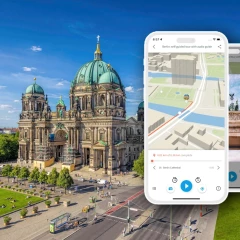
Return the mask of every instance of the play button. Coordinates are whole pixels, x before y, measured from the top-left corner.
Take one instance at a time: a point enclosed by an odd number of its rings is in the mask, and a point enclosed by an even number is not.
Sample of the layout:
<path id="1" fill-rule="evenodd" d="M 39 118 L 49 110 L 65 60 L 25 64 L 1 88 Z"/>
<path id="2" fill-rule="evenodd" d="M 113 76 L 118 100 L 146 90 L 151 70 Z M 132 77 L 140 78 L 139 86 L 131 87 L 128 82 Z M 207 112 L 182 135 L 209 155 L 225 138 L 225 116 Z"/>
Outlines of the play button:
<path id="1" fill-rule="evenodd" d="M 184 180 L 181 184 L 180 186 L 182 191 L 184 192 L 188 192 L 191 191 L 192 187 L 192 183 L 188 180 Z"/>
<path id="2" fill-rule="evenodd" d="M 229 181 L 232 182 L 236 181 L 237 177 L 237 176 L 236 172 L 232 171 L 230 172 L 229 173 Z"/>

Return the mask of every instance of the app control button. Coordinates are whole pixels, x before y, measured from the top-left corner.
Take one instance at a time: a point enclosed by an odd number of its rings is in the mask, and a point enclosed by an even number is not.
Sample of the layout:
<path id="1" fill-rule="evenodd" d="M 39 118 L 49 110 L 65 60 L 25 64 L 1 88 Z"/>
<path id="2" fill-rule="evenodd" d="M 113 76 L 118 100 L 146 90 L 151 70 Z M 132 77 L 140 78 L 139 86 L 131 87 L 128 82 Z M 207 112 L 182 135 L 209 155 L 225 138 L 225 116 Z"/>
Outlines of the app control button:
<path id="1" fill-rule="evenodd" d="M 220 191 L 221 189 L 220 185 L 219 187 L 218 185 L 216 188 L 217 191 Z"/>
<path id="2" fill-rule="evenodd" d="M 229 181 L 232 182 L 236 181 L 237 180 L 237 176 L 236 172 L 232 171 L 230 172 L 229 173 Z"/>
<path id="3" fill-rule="evenodd" d="M 195 180 L 196 183 L 200 183 L 201 182 L 201 178 L 199 177 L 198 176 Z"/>
<path id="4" fill-rule="evenodd" d="M 188 180 L 184 180 L 181 184 L 180 186 L 182 191 L 185 192 L 190 192 L 192 189 L 192 183 Z"/>
<path id="5" fill-rule="evenodd" d="M 172 181 L 173 183 L 177 183 L 178 179 L 175 177 L 173 177 Z"/>
<path id="6" fill-rule="evenodd" d="M 169 193 L 173 193 L 175 189 L 174 188 L 173 186 L 168 186 L 167 189 L 168 194 Z"/>
<path id="7" fill-rule="evenodd" d="M 205 185 L 201 185 L 198 189 L 198 190 L 200 193 L 204 193 L 208 190 L 207 189 Z"/>

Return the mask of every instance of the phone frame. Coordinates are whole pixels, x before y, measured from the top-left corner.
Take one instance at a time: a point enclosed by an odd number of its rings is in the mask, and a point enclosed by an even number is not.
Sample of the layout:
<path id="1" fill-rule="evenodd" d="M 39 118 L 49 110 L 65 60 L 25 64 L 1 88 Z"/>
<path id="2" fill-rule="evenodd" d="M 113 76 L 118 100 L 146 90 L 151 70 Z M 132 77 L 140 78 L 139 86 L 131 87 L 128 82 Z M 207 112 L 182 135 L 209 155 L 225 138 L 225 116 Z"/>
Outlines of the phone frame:
<path id="1" fill-rule="evenodd" d="M 240 184 L 239 187 L 230 187 L 230 182 L 229 184 L 229 192 L 240 192 Z M 229 49 L 232 48 L 234 48 L 235 47 L 240 49 L 240 43 L 229 43 Z M 229 172 L 230 170 L 230 166 L 231 162 L 229 160 Z M 230 59 L 229 61 L 229 66 L 230 64 Z M 240 166 L 240 161 L 239 163 L 239 168 Z M 230 78 L 229 79 L 229 84 L 230 82 Z M 230 91 L 230 86 L 229 89 Z M 240 178 L 240 173 L 239 176 Z M 230 72 L 229 75 L 230 76 Z M 238 151 L 240 151 L 239 149 Z M 230 56 L 230 53 L 229 54 Z M 240 53 L 239 54 L 240 56 Z M 239 74 L 240 76 L 240 73 Z M 229 150 L 230 152 L 230 149 Z"/>
<path id="2" fill-rule="evenodd" d="M 225 76 L 225 82 L 229 82 L 229 53 L 228 40 L 225 35 L 220 32 L 216 31 L 170 31 L 172 32 L 164 31 L 156 31 L 149 34 L 146 38 L 144 44 L 144 73 L 143 71 L 144 79 L 143 81 L 144 85 L 144 119 L 144 177 L 144 189 L 145 197 L 153 204 L 170 205 L 168 204 L 175 205 L 200 205 L 204 204 L 213 205 L 219 204 L 225 201 L 228 195 L 229 183 L 229 177 L 228 179 L 229 170 L 228 151 L 229 147 L 227 147 L 225 151 L 225 161 L 224 166 L 225 184 L 222 196 L 218 201 L 204 201 L 200 200 L 198 201 L 194 200 L 180 201 L 173 200 L 169 201 L 161 201 L 156 199 L 152 199 L 148 192 L 148 187 L 150 187 L 148 184 L 148 168 L 150 164 L 148 162 L 148 118 L 147 114 L 148 104 L 147 82 L 148 76 L 148 46 L 150 41 L 152 37 L 161 35 L 163 38 L 165 34 L 166 35 L 172 35 L 173 37 L 176 35 L 185 35 L 186 37 L 190 35 L 195 35 L 196 37 L 202 35 L 209 35 L 213 34 L 219 37 L 224 41 L 225 45 L 224 54 Z M 228 137 L 229 129 L 228 122 L 229 124 L 228 113 L 228 108 L 227 101 L 225 101 L 226 106 L 225 107 L 225 130 L 226 128 L 225 135 L 225 145 L 229 146 L 229 141 Z M 224 95 L 228 97 L 229 91 L 229 84 L 225 84 L 227 93 Z"/>

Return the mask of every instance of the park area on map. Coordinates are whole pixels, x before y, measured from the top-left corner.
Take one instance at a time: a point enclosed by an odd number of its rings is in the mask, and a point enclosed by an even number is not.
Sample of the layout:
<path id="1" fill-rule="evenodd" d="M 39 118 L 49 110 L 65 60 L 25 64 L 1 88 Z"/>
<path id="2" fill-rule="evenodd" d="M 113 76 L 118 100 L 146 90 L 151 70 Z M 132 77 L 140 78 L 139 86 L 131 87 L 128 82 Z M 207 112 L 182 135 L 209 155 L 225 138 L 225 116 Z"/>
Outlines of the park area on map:
<path id="1" fill-rule="evenodd" d="M 187 149 L 223 150 L 225 146 L 224 136 L 225 114 L 225 102 L 224 55 L 219 53 L 198 54 L 182 53 L 149 53 L 148 63 L 148 85 L 147 89 L 148 95 L 148 111 L 149 119 L 148 123 L 149 143 L 150 149 L 182 150 Z"/>

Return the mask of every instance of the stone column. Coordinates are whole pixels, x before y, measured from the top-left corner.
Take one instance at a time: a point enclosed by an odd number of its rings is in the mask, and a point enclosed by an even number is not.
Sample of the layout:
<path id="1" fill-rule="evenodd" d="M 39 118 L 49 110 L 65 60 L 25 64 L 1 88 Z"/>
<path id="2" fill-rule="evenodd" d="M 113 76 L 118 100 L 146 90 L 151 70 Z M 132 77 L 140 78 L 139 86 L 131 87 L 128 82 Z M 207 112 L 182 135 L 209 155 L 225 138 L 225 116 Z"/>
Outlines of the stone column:
<path id="1" fill-rule="evenodd" d="M 27 158 L 27 145 L 25 145 L 25 160 L 29 160 Z"/>
<path id="2" fill-rule="evenodd" d="M 99 138 L 98 137 L 98 127 L 95 127 L 95 138 L 94 136 L 95 142 L 97 142 Z"/>
<path id="3" fill-rule="evenodd" d="M 71 128 L 68 128 L 68 144 L 71 145 Z"/>
<path id="4" fill-rule="evenodd" d="M 43 128 L 39 127 L 39 143 L 42 144 L 42 129 Z"/>
<path id="5" fill-rule="evenodd" d="M 76 149 L 76 128 L 73 128 L 73 135 L 74 143 L 73 148 Z"/>
<path id="6" fill-rule="evenodd" d="M 30 130 L 30 138 L 29 136 L 30 141 L 29 142 L 30 146 L 29 159 L 32 160 L 33 158 L 33 131 L 31 127 Z"/>
<path id="7" fill-rule="evenodd" d="M 71 128 L 71 144 L 74 148 L 74 137 L 73 128 Z"/>
<path id="8" fill-rule="evenodd" d="M 77 128 L 77 150 L 79 153 L 79 128 Z"/>

